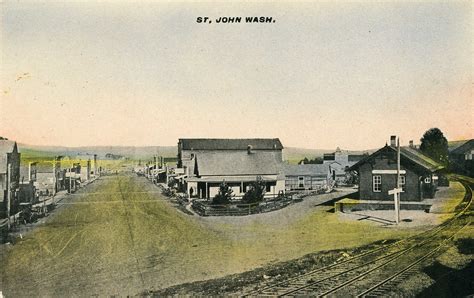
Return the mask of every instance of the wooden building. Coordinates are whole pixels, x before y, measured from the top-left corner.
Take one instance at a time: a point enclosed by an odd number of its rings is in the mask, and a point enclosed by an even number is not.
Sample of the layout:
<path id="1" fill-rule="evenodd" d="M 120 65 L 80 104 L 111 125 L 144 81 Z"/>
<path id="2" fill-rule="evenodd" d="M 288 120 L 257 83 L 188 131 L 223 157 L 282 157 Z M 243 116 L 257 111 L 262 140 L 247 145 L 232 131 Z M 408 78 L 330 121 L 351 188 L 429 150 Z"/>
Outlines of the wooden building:
<path id="1" fill-rule="evenodd" d="M 300 164 L 296 165 L 284 164 L 283 170 L 285 177 L 285 191 L 302 190 L 316 190 L 324 188 L 330 188 L 332 185 L 332 173 L 331 166 L 327 164 Z"/>
<path id="2" fill-rule="evenodd" d="M 59 191 L 66 189 L 66 170 L 61 168 L 61 162 L 59 157 L 55 159 L 50 161 L 41 161 L 36 164 L 36 180 L 34 183 L 35 187 L 40 196 L 46 196 L 53 195 Z"/>
<path id="3" fill-rule="evenodd" d="M 350 154 L 348 151 L 342 150 L 338 147 L 335 152 L 331 153 L 325 153 L 323 156 L 323 164 L 331 166 L 331 174 L 334 181 L 338 183 L 342 183 L 346 182 L 347 173 L 346 170 L 364 158 L 367 155 L 357 154 Z"/>
<path id="4" fill-rule="evenodd" d="M 19 200 L 20 204 L 23 203 L 35 203 L 37 196 L 37 191 L 35 186 L 37 179 L 37 166 L 38 162 L 30 162 L 26 165 L 20 165 L 20 181 L 19 196 Z"/>
<path id="5" fill-rule="evenodd" d="M 19 204 L 18 199 L 18 194 L 20 182 L 20 154 L 16 142 L 4 139 L 0 139 L 0 218 L 4 218 L 15 213 L 18 209 Z"/>
<path id="6" fill-rule="evenodd" d="M 185 190 L 190 198 L 212 198 L 217 194 L 220 184 L 224 181 L 231 187 L 236 198 L 242 197 L 248 189 L 250 184 L 260 177 L 266 182 L 266 197 L 276 196 L 285 190 L 285 181 L 282 172 L 282 151 L 283 147 L 279 139 L 180 139 L 178 145 L 178 168 L 182 169 L 181 174 L 174 178 L 184 181 Z"/>
<path id="7" fill-rule="evenodd" d="M 393 195 L 389 195 L 387 192 L 397 187 L 396 175 L 397 165 L 397 149 L 392 137 L 391 144 L 384 147 L 363 159 L 348 169 L 348 170 L 357 172 L 359 176 L 359 198 L 362 200 L 393 200 Z M 420 201 L 425 198 L 433 198 L 438 184 L 438 176 L 443 172 L 444 167 L 414 148 L 406 147 L 400 147 L 400 160 L 401 168 L 400 185 L 402 189 L 401 197 L 401 201 Z"/>
<path id="8" fill-rule="evenodd" d="M 450 165 L 453 171 L 467 176 L 474 177 L 474 139 L 471 139 L 454 149 L 449 152 Z"/>

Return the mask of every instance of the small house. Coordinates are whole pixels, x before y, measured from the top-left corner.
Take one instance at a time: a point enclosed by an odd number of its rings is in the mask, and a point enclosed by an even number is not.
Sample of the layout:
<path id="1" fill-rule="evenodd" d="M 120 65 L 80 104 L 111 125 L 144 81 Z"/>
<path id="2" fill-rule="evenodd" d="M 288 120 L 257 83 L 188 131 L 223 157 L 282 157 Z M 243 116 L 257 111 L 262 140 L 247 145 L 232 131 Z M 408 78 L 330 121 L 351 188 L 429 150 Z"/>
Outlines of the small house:
<path id="1" fill-rule="evenodd" d="M 368 156 L 352 166 L 348 170 L 357 172 L 359 176 L 359 198 L 362 200 L 393 200 L 393 196 L 387 193 L 397 187 L 397 148 L 395 142 L 395 137 L 392 137 L 390 145 L 387 145 Z M 426 198 L 433 198 L 438 184 L 438 177 L 443 171 L 445 167 L 425 155 L 418 150 L 412 147 L 400 147 L 400 187 L 402 190 L 400 197 L 400 201 L 420 201 Z"/>
<path id="2" fill-rule="evenodd" d="M 332 173 L 330 165 L 326 164 L 300 164 L 296 165 L 284 164 L 283 170 L 285 177 L 285 190 L 288 191 L 311 190 L 316 190 L 331 187 L 332 183 Z"/>

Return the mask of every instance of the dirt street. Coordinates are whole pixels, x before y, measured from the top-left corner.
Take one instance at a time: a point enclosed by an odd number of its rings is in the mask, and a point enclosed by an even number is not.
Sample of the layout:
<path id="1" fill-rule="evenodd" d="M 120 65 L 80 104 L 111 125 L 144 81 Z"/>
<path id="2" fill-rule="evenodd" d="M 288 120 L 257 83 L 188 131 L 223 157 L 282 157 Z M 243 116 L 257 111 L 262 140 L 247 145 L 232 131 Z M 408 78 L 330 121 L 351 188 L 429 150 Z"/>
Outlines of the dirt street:
<path id="1" fill-rule="evenodd" d="M 0 290 L 7 296 L 12 296 L 133 295 L 182 283 L 216 278 L 257 268 L 270 263 L 290 260 L 312 252 L 337 248 L 354 247 L 379 240 L 404 237 L 420 231 L 413 229 L 401 231 L 387 229 L 362 222 L 341 222 L 336 214 L 327 212 L 330 207 L 317 204 L 320 198 L 307 198 L 304 203 L 296 204 L 270 214 L 239 218 L 202 218 L 185 214 L 178 210 L 163 196 L 158 192 L 158 188 L 142 177 L 127 174 L 103 177 L 62 201 L 58 210 L 12 245 L 3 245 L 0 256 L 1 276 Z"/>

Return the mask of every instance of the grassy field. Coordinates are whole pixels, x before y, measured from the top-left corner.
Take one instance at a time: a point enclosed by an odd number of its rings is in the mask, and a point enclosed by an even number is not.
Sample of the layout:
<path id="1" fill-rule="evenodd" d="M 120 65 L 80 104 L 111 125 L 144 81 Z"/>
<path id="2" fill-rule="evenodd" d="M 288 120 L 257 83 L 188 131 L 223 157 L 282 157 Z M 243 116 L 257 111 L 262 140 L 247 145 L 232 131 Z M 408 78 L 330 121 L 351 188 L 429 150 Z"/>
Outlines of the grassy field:
<path id="1" fill-rule="evenodd" d="M 360 221 L 356 222 L 343 220 L 336 214 L 327 212 L 328 206 L 317 206 L 309 201 L 267 214 L 243 217 L 202 218 L 181 213 L 159 193 L 157 188 L 144 179 L 129 174 L 104 177 L 62 201 L 63 205 L 43 223 L 12 246 L 1 248 L 1 278 L 0 290 L 7 296 L 115 295 L 132 295 L 181 283 L 218 277 L 251 269 L 272 262 L 288 260 L 316 251 L 359 246 L 376 240 L 405 237 L 419 231 L 414 229 L 388 229 Z"/>

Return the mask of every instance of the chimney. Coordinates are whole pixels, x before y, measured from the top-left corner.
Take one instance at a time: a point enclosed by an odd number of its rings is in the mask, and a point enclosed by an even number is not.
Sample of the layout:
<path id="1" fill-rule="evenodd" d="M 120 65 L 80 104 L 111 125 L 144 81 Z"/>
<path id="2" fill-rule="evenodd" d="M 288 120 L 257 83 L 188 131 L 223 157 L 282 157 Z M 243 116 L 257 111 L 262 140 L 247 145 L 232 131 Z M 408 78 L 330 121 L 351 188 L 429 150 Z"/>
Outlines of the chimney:
<path id="1" fill-rule="evenodd" d="M 252 147 L 253 146 L 249 145 L 247 147 L 247 152 L 248 154 L 252 154 Z"/>
<path id="2" fill-rule="evenodd" d="M 413 140 L 410 140 L 409 142 L 409 146 L 410 148 L 414 148 L 414 144 Z"/>
<path id="3" fill-rule="evenodd" d="M 397 136 L 393 135 L 390 137 L 390 146 L 394 147 L 398 146 L 396 144 L 396 137 Z"/>

